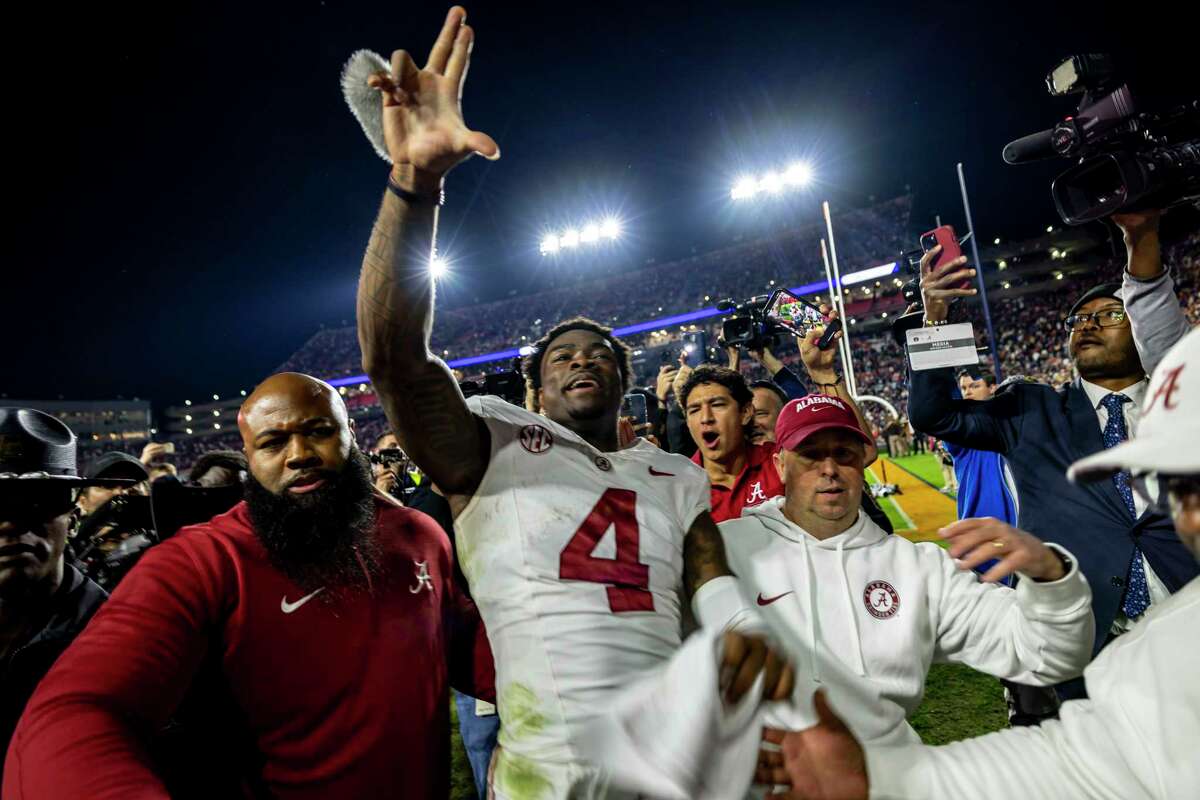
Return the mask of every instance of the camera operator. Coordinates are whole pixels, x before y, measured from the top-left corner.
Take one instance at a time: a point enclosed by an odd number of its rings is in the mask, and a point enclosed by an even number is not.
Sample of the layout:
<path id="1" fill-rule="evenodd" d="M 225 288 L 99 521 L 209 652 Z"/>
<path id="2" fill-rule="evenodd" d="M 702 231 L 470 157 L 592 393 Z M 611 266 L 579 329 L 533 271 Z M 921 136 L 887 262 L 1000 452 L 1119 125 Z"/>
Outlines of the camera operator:
<path id="1" fill-rule="evenodd" d="M 145 495 L 148 491 L 149 472 L 141 461 L 126 453 L 117 450 L 101 454 L 88 468 L 84 476 L 91 482 L 96 482 L 81 489 L 76 500 L 78 511 L 76 517 L 80 518 L 96 511 L 113 497 L 129 493 Z"/>
<path id="2" fill-rule="evenodd" d="M 373 480 L 375 488 L 384 494 L 403 500 L 399 495 L 399 491 L 403 484 L 403 480 L 399 470 L 400 466 L 398 462 L 384 462 L 374 461 L 372 465 Z M 392 432 L 388 431 L 379 437 L 372 451 L 377 456 L 382 450 L 399 450 L 398 440 Z"/>
<path id="3" fill-rule="evenodd" d="M 1073 304 L 1065 321 L 1071 360 L 1080 377 L 1057 391 L 1042 384 L 1014 384 L 986 402 L 952 399 L 954 372 L 952 368 L 911 371 L 909 410 L 917 429 L 959 446 L 1002 453 L 1007 459 L 1018 490 L 1020 526 L 1038 536 L 1057 539 L 1078 556 L 1080 565 L 1093 589 L 1093 608 L 1097 624 L 1096 651 L 1129 628 L 1155 602 L 1161 602 L 1198 574 L 1197 565 L 1171 530 L 1170 521 L 1133 495 L 1124 473 L 1098 485 L 1078 486 L 1065 481 L 1066 468 L 1071 462 L 1116 445 L 1136 432 L 1140 405 L 1148 384 L 1118 284 L 1103 284 L 1089 289 Z M 963 256 L 935 270 L 931 265 L 939 250 L 935 248 L 921 259 L 925 324 L 942 323 L 949 317 L 951 299 L 976 293 L 956 286 L 974 275 Z M 1161 272 L 1155 237 L 1131 236 L 1130 266 L 1139 271 Z M 1165 302 L 1146 322 L 1146 330 L 1156 330 L 1180 313 Z M 1141 342 L 1147 361 L 1158 362 L 1166 337 Z M 1079 696 L 1081 683 L 1057 687 L 1062 698 Z M 1121 228 L 1136 228 L 1136 220 L 1114 215 Z"/>
<path id="4" fill-rule="evenodd" d="M 1062 798 L 1154 798 L 1164 800 L 1195 796 L 1200 783 L 1200 762 L 1194 749 L 1200 738 L 1200 684 L 1195 675 L 1200 653 L 1197 619 L 1200 615 L 1200 578 L 1195 578 L 1140 619 L 1131 631 L 1106 648 L 1084 672 L 1089 697 L 1064 703 L 1058 719 L 1033 728 L 1011 729 L 939 747 L 914 744 L 862 747 L 820 692 L 814 699 L 820 724 L 783 738 L 784 761 L 798 796 L 830 798 L 956 798 L 1050 800 Z M 1116 470 L 1125 471 L 1142 500 L 1169 513 L 1177 534 L 1194 559 L 1200 559 L 1200 332 L 1192 332 L 1161 360 L 1145 396 L 1138 434 L 1127 442 L 1072 464 L 1068 474 L 1070 480 L 1108 482 Z"/>
<path id="5" fill-rule="evenodd" d="M 248 464 L 245 454 L 231 450 L 213 450 L 202 454 L 194 463 L 189 473 L 188 482 L 193 485 L 208 488 L 233 485 L 243 483 L 248 470 Z"/>
<path id="6" fill-rule="evenodd" d="M 76 437 L 58 418 L 32 409 L 0 408 L 0 747 L 6 750 L 20 715 L 39 681 L 90 619 L 108 595 L 64 559 L 74 491 L 96 484 L 76 474 Z M 133 483 L 128 479 L 100 479 L 109 489 Z"/>

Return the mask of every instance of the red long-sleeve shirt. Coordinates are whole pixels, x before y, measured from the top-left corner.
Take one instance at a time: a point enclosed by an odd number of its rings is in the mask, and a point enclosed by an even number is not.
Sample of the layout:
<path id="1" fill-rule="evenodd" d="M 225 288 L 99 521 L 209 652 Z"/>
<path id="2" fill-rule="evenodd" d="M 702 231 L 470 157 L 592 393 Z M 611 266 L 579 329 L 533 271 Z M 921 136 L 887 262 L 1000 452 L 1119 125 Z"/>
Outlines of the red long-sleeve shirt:
<path id="1" fill-rule="evenodd" d="M 73 797 L 130 800 L 168 797 L 147 753 L 145 731 L 159 731 L 186 695 L 203 660 L 215 660 L 243 720 L 230 720 L 230 732 L 243 725 L 255 744 L 263 767 L 248 780 L 279 798 L 445 798 L 449 788 L 448 668 L 476 677 L 454 682 L 485 697 L 493 696 L 489 654 L 472 606 L 454 589 L 449 539 L 429 516 L 376 499 L 383 568 L 370 593 L 334 598 L 307 595 L 268 562 L 265 550 L 253 532 L 244 502 L 211 522 L 188 529 L 148 552 L 38 687 L 15 733 L 4 771 L 3 798 L 9 800 Z M 462 636 L 450 633 L 465 617 L 468 624 Z"/>

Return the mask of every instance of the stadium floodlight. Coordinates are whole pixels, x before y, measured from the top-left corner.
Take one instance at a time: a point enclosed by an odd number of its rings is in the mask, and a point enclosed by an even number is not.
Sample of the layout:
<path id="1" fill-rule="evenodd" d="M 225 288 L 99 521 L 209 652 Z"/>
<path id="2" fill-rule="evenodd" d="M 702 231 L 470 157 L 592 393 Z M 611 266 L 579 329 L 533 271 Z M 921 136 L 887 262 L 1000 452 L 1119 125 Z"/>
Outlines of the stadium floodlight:
<path id="1" fill-rule="evenodd" d="M 805 188 L 812 182 L 814 174 L 811 165 L 804 161 L 795 161 L 785 167 L 782 171 L 768 170 L 758 179 L 748 176 L 740 176 L 735 182 L 730 191 L 730 198 L 735 201 L 751 199 L 761 194 L 776 196 L 783 194 L 785 190 Z"/>
<path id="2" fill-rule="evenodd" d="M 446 259 L 440 256 L 433 256 L 430 262 L 430 274 L 435 280 L 441 278 L 446 274 L 448 267 Z"/>
<path id="3" fill-rule="evenodd" d="M 799 187 L 805 186 L 811 181 L 812 175 L 812 170 L 810 165 L 805 162 L 795 162 L 788 167 L 783 176 L 783 180 L 789 185 Z"/>
<path id="4" fill-rule="evenodd" d="M 621 221 L 615 217 L 606 217 L 590 221 L 580 226 L 567 228 L 560 233 L 546 233 L 539 244 L 539 252 L 544 256 L 555 255 L 564 250 L 577 248 L 583 245 L 596 245 L 606 241 L 613 241 L 620 238 L 622 231 Z"/>
<path id="5" fill-rule="evenodd" d="M 731 198 L 734 200 L 748 199 L 754 196 L 758 190 L 758 183 L 755 178 L 748 176 L 743 176 L 737 180 L 731 190 Z"/>
<path id="6" fill-rule="evenodd" d="M 193 433 L 193 430 L 190 428 L 186 428 L 185 430 L 188 435 L 189 433 L 189 435 Z"/>

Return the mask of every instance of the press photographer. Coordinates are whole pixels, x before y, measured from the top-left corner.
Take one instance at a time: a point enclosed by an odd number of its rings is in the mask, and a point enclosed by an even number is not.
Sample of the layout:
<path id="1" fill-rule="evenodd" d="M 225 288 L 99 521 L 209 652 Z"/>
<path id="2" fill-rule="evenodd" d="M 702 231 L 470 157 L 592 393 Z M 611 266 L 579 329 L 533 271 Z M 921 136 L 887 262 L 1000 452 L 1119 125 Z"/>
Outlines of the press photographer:
<path id="1" fill-rule="evenodd" d="M 6 748 L 26 703 L 41 679 L 105 600 L 106 592 L 64 560 L 74 491 L 90 488 L 119 489 L 133 484 L 130 478 L 83 479 L 76 472 L 76 437 L 58 418 L 29 408 L 0 408 L 0 747 Z"/>

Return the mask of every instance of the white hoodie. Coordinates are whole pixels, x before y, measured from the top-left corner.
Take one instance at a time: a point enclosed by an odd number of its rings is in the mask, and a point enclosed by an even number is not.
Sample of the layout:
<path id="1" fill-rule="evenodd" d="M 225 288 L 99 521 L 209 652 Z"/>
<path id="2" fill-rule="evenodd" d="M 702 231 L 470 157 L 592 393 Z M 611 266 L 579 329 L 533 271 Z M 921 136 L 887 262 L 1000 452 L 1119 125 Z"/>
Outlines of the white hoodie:
<path id="1" fill-rule="evenodd" d="M 1094 630 L 1090 590 L 1070 553 L 1057 548 L 1073 562 L 1069 573 L 1055 582 L 1020 581 L 1016 590 L 980 582 L 974 572 L 960 569 L 945 550 L 933 543 L 916 544 L 885 532 L 860 512 L 856 523 L 844 533 L 820 541 L 789 521 L 782 512 L 782 496 L 746 511 L 743 517 L 720 524 L 727 556 L 749 606 L 756 604 L 765 622 L 793 658 L 798 674 L 827 691 L 831 704 L 863 743 L 896 744 L 920 740 L 905 718 L 921 704 L 928 667 L 934 662 L 960 662 L 986 673 L 1025 684 L 1049 685 L 1079 676 L 1090 659 Z M 768 725 L 799 730 L 815 723 L 810 701 L 797 693 L 795 704 L 768 710 Z M 701 619 L 702 625 L 724 626 L 729 620 Z"/>

